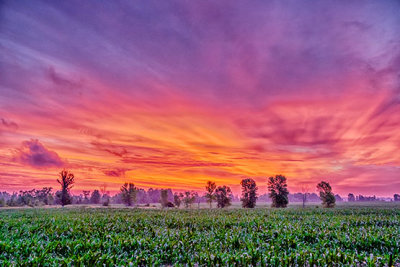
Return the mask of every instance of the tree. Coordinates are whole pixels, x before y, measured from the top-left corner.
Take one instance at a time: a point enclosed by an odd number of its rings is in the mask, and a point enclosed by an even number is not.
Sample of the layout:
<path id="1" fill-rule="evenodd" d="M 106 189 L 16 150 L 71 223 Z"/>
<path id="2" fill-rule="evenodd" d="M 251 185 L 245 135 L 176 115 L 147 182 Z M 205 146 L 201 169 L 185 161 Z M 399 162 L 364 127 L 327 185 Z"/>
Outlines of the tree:
<path id="1" fill-rule="evenodd" d="M 192 205 L 194 202 L 196 197 L 194 192 L 186 191 L 184 194 L 183 200 L 182 200 L 185 206 L 185 208 L 192 207 Z"/>
<path id="2" fill-rule="evenodd" d="M 61 191 L 59 196 L 60 198 L 60 204 L 63 206 L 67 205 L 71 203 L 71 199 L 70 190 L 75 182 L 74 174 L 73 174 L 68 171 L 64 169 L 64 170 L 60 172 L 59 177 L 60 175 L 60 179 L 57 179 L 57 181 L 61 186 Z"/>
<path id="3" fill-rule="evenodd" d="M 219 208 L 223 208 L 231 205 L 232 193 L 230 187 L 223 185 L 225 186 L 220 186 L 215 190 L 215 194 L 217 202 L 217 207 Z"/>
<path id="4" fill-rule="evenodd" d="M 249 178 L 248 178 L 241 180 L 242 192 L 242 197 L 241 199 L 243 208 L 254 208 L 256 204 L 257 198 L 257 194 L 258 186 L 257 188 L 256 183 L 253 179 Z"/>
<path id="5" fill-rule="evenodd" d="M 104 183 L 101 187 L 100 185 L 101 199 L 101 200 L 103 204 L 103 206 L 109 206 L 110 200 L 109 191 L 107 191 L 107 184 Z"/>
<path id="6" fill-rule="evenodd" d="M 320 198 L 322 202 L 322 205 L 326 208 L 333 208 L 335 205 L 336 200 L 331 187 L 329 183 L 324 181 L 322 181 L 317 185 L 317 189 L 319 192 Z"/>
<path id="7" fill-rule="evenodd" d="M 84 200 L 87 205 L 90 201 L 89 198 L 90 194 L 90 191 L 83 190 Z"/>
<path id="8" fill-rule="evenodd" d="M 136 201 L 136 189 L 133 183 L 126 183 L 121 187 L 120 192 L 121 190 L 121 196 L 123 203 L 124 203 L 128 206 L 132 206 Z"/>
<path id="9" fill-rule="evenodd" d="M 215 195 L 216 183 L 211 181 L 207 181 L 207 184 L 205 188 L 206 188 L 206 192 L 205 196 L 206 200 L 210 207 L 210 210 L 212 207 L 212 203 L 214 199 L 215 201 Z"/>
<path id="10" fill-rule="evenodd" d="M 302 188 L 302 208 L 306 208 L 305 207 L 309 194 L 309 186 L 305 185 L 303 185 Z"/>
<path id="11" fill-rule="evenodd" d="M 400 202 L 400 195 L 398 194 L 394 194 L 394 201 L 398 202 L 399 200 Z"/>
<path id="12" fill-rule="evenodd" d="M 182 202 L 182 198 L 185 196 L 181 193 L 175 193 L 174 196 L 174 205 L 179 208 Z"/>
<path id="13" fill-rule="evenodd" d="M 39 202 L 44 204 L 46 205 L 50 205 L 52 200 L 52 195 L 51 190 L 52 192 L 52 187 L 44 187 L 40 190 L 35 190 L 35 196 L 38 200 Z"/>
<path id="14" fill-rule="evenodd" d="M 348 195 L 348 202 L 355 202 L 355 198 L 354 194 L 350 193 Z"/>
<path id="15" fill-rule="evenodd" d="M 168 190 L 166 189 L 161 189 L 160 194 L 160 200 L 161 206 L 164 207 L 162 208 L 167 207 L 168 201 Z"/>
<path id="16" fill-rule="evenodd" d="M 91 195 L 90 200 L 91 203 L 94 204 L 99 204 L 101 199 L 101 195 L 99 191 L 100 190 L 94 190 Z"/>
<path id="17" fill-rule="evenodd" d="M 289 203 L 288 196 L 289 192 L 287 188 L 286 177 L 282 175 L 277 175 L 274 177 L 269 177 L 268 182 L 269 197 L 271 198 L 272 202 L 272 207 L 281 208 L 286 208 L 288 203 Z"/>

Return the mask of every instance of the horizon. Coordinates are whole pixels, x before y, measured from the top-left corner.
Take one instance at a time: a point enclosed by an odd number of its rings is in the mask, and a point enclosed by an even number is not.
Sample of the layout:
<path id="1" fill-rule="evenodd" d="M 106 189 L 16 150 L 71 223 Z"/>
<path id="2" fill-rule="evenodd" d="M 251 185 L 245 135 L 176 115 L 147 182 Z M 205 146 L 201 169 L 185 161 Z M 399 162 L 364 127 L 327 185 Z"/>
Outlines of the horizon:
<path id="1" fill-rule="evenodd" d="M 251 5 L 229 1 L 182 2 L 178 1 L 109 2 L 79 1 L 57 2 L 5 1 L 0 4 L 0 191 L 15 192 L 51 186 L 56 192 L 58 173 L 65 168 L 75 174 L 76 182 L 72 191 L 93 190 L 105 185 L 112 192 L 117 192 L 124 182 L 133 182 L 137 188 L 168 188 L 179 192 L 187 190 L 203 192 L 207 180 L 231 187 L 236 196 L 240 194 L 240 179 L 251 177 L 256 181 L 260 192 L 267 193 L 267 177 L 278 174 L 286 175 L 290 193 L 299 192 L 306 186 L 313 194 L 319 181 L 331 183 L 334 193 L 346 198 L 349 193 L 386 198 L 400 193 L 400 47 L 399 15 L 400 1 L 335 2 L 289 1 L 290 5 L 275 1 L 268 2 L 256 1 Z"/>

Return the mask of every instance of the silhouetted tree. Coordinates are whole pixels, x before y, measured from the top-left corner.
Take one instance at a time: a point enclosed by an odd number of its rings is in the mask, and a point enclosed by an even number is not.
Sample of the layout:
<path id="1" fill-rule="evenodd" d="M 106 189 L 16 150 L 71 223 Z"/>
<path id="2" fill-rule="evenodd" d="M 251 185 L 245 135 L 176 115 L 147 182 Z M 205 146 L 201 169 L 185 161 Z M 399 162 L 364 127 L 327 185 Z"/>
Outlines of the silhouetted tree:
<path id="1" fill-rule="evenodd" d="M 355 202 L 355 198 L 354 194 L 350 193 L 348 195 L 348 202 Z"/>
<path id="2" fill-rule="evenodd" d="M 99 204 L 101 199 L 101 195 L 99 191 L 100 190 L 94 190 L 91 195 L 90 200 L 91 203 L 94 204 Z"/>
<path id="3" fill-rule="evenodd" d="M 223 185 L 225 186 L 220 186 L 215 190 L 215 194 L 217 202 L 217 207 L 219 208 L 223 208 L 231 205 L 232 193 L 230 187 Z"/>
<path id="4" fill-rule="evenodd" d="M 75 182 L 74 174 L 73 174 L 68 171 L 64 169 L 64 170 L 60 172 L 59 177 L 60 175 L 60 179 L 57 179 L 57 181 L 61 186 L 61 192 L 59 196 L 60 200 L 60 204 L 63 206 L 70 204 L 71 202 L 70 190 Z"/>
<path id="5" fill-rule="evenodd" d="M 128 206 L 132 206 L 136 201 L 136 190 L 137 190 L 133 183 L 126 183 L 121 187 L 120 192 L 121 190 L 121 196 L 123 203 L 124 203 Z"/>
<path id="6" fill-rule="evenodd" d="M 281 208 L 285 208 L 289 202 L 288 197 L 289 192 L 287 188 L 286 177 L 282 175 L 277 175 L 274 177 L 269 177 L 268 182 L 269 197 L 271 198 L 272 202 L 272 207 Z"/>
<path id="7" fill-rule="evenodd" d="M 215 182 L 209 181 L 207 181 L 206 189 L 206 193 L 204 197 L 206 198 L 206 200 L 210 207 L 210 210 L 212 207 L 212 203 L 214 199 L 215 201 L 215 192 L 216 186 Z"/>
<path id="8" fill-rule="evenodd" d="M 186 191 L 184 194 L 183 201 L 183 202 L 185 206 L 185 208 L 192 207 L 192 205 L 195 201 L 196 197 L 195 192 Z"/>
<path id="9" fill-rule="evenodd" d="M 317 185 L 317 189 L 319 192 L 320 198 L 322 202 L 322 205 L 326 208 L 333 208 L 335 205 L 336 200 L 331 187 L 329 183 L 324 181 L 322 181 Z"/>
<path id="10" fill-rule="evenodd" d="M 174 196 L 174 205 L 179 208 L 182 202 L 182 198 L 185 196 L 181 193 L 175 193 Z"/>
<path id="11" fill-rule="evenodd" d="M 394 201 L 397 201 L 395 202 L 400 201 L 400 195 L 398 194 L 394 194 Z"/>
<path id="12" fill-rule="evenodd" d="M 242 191 L 242 195 L 241 199 L 243 208 L 254 208 L 256 204 L 257 198 L 257 194 L 258 186 L 257 188 L 256 183 L 253 179 L 249 178 L 248 178 L 241 180 Z"/>

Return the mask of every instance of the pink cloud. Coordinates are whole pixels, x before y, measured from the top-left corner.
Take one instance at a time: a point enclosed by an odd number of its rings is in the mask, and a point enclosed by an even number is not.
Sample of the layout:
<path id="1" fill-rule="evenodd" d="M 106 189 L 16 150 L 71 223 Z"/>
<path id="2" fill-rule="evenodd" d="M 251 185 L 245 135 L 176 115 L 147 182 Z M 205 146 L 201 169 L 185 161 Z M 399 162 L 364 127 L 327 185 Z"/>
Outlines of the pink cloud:
<path id="1" fill-rule="evenodd" d="M 48 149 L 36 139 L 31 139 L 31 140 L 23 142 L 21 147 L 17 151 L 14 160 L 19 162 L 25 165 L 28 165 L 35 168 L 61 167 L 65 164 L 56 152 L 52 151 Z"/>

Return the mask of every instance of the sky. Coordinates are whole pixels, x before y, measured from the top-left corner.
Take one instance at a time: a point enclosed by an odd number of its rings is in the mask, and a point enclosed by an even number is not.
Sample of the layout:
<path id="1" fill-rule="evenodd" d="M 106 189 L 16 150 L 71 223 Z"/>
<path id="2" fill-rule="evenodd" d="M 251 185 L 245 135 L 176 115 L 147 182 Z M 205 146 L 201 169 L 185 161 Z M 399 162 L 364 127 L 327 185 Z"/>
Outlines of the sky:
<path id="1" fill-rule="evenodd" d="M 229 185 L 236 194 L 240 192 L 240 179 L 250 177 L 256 180 L 261 194 L 267 192 L 267 177 L 278 174 L 286 175 L 290 192 L 298 192 L 305 188 L 314 193 L 319 180 L 329 181 L 334 192 L 345 196 L 349 193 L 383 196 L 392 196 L 400 191 L 400 1 L 297 1 L 169 1 L 12 1 L 2 0 L 0 4 L 0 190 L 16 191 L 47 186 L 57 187 L 57 175 L 64 167 L 75 174 L 76 182 L 73 193 L 106 185 L 109 191 L 117 191 L 124 182 L 132 182 L 140 188 L 166 188 L 203 191 L 207 180 L 213 180 L 219 185 Z"/>

